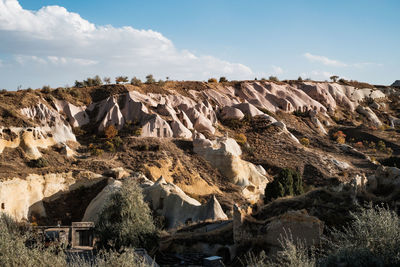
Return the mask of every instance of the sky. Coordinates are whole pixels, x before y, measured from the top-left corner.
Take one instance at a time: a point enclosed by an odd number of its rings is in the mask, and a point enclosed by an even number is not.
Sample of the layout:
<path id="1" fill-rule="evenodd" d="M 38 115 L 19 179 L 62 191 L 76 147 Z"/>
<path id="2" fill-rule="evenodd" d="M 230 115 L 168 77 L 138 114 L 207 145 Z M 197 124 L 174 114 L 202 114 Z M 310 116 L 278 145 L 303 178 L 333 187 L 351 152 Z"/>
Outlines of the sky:
<path id="1" fill-rule="evenodd" d="M 327 80 L 333 74 L 344 78 L 378 84 L 388 85 L 400 78 L 400 1 L 396 0 L 246 0 L 158 0 L 115 0 L 111 1 L 99 0 L 0 0 L 0 89 L 37 88 L 47 85 L 54 87 L 73 85 L 75 80 L 80 80 L 97 75 L 114 78 L 120 75 L 143 78 L 148 74 L 153 74 L 157 79 L 190 80 L 206 80 L 211 77 L 225 76 L 230 80 L 252 79 L 273 76 L 283 79 L 311 78 L 315 80 Z"/>

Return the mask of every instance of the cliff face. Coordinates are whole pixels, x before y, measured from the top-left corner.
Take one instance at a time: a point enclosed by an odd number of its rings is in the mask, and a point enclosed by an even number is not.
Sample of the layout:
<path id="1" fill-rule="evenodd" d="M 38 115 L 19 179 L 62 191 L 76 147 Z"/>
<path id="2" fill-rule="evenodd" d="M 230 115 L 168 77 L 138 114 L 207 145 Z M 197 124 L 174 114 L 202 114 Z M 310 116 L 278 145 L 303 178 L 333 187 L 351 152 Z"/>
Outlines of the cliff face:
<path id="1" fill-rule="evenodd" d="M 289 167 L 300 171 L 308 185 L 323 185 L 332 180 L 347 182 L 358 173 L 370 173 L 374 171 L 373 159 L 364 153 L 373 153 L 360 147 L 361 152 L 351 147 L 357 143 L 358 134 L 348 141 L 349 147 L 339 145 L 331 135 L 344 127 L 370 126 L 362 129 L 378 140 L 384 140 L 394 154 L 399 153 L 400 146 L 395 139 L 399 104 L 392 98 L 398 91 L 388 88 L 357 88 L 344 84 L 321 82 L 292 82 L 245 81 L 221 83 L 187 82 L 168 82 L 162 85 L 153 84 L 140 86 L 122 85 L 110 85 L 88 88 L 58 89 L 50 92 L 30 91 L 0 93 L 0 153 L 1 159 L 0 174 L 4 181 L 0 183 L 1 197 L 7 213 L 14 214 L 18 219 L 27 218 L 34 204 L 61 191 L 66 191 L 71 184 L 79 182 L 77 178 L 65 178 L 64 173 L 77 173 L 88 170 L 101 174 L 110 168 L 123 167 L 131 171 L 141 171 L 154 182 L 161 176 L 188 195 L 203 202 L 216 194 L 223 210 L 229 214 L 229 208 L 233 202 L 256 203 L 262 199 L 265 187 L 280 168 Z M 32 168 L 31 161 L 44 158 L 48 165 Z M 117 138 L 103 133 L 112 127 Z M 34 207 L 41 216 L 46 214 L 40 205 Z M 50 186 L 53 176 L 63 178 Z M 10 192 L 19 192 L 26 197 L 20 197 Z M 372 129 L 386 127 L 381 133 Z M 392 133 L 383 131 L 390 127 L 394 128 Z"/>

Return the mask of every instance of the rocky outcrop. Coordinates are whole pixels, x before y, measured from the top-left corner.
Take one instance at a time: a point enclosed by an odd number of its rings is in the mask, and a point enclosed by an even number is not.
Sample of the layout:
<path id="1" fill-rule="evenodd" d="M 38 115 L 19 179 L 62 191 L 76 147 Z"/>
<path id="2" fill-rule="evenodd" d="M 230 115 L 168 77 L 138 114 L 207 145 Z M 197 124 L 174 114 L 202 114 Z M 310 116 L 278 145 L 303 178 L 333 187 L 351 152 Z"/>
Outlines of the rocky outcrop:
<path id="1" fill-rule="evenodd" d="M 245 161 L 240 158 L 242 152 L 240 147 L 234 139 L 226 137 L 218 138 L 213 141 L 206 139 L 202 136 L 197 136 L 193 141 L 193 148 L 194 152 L 200 155 L 210 162 L 211 165 L 216 168 L 232 183 L 242 186 L 244 189 L 245 197 L 254 201 L 256 201 L 256 197 L 263 192 L 268 180 L 260 169 L 260 168 L 249 162 Z"/>
<path id="2" fill-rule="evenodd" d="M 368 107 L 364 107 L 360 105 L 359 105 L 356 110 L 359 113 L 367 117 L 367 118 L 373 125 L 377 127 L 382 126 L 382 123 L 373 111 Z"/>
<path id="3" fill-rule="evenodd" d="M 250 217 L 251 210 L 242 209 L 235 205 L 234 210 L 233 227 L 235 244 L 239 245 L 242 244 L 265 245 L 274 248 L 281 248 L 281 240 L 286 237 L 291 237 L 294 242 L 301 242 L 306 246 L 314 245 L 319 243 L 323 234 L 324 222 L 313 216 L 308 215 L 306 210 L 289 211 L 281 215 L 270 218 L 264 221 L 255 220 L 254 218 Z"/>
<path id="4" fill-rule="evenodd" d="M 400 190 L 400 169 L 399 169 L 395 167 L 391 167 L 379 166 L 373 175 L 368 176 L 367 178 L 368 182 L 367 183 L 367 189 L 371 192 L 373 192 L 379 190 L 387 191 L 387 189 L 390 189 L 390 191 L 395 190 Z"/>
<path id="5" fill-rule="evenodd" d="M 91 201 L 85 211 L 82 221 L 88 222 L 92 222 L 97 223 L 98 221 L 98 217 L 100 214 L 102 210 L 108 201 L 111 195 L 117 192 L 121 189 L 122 183 L 123 182 L 115 180 L 111 178 L 108 181 L 108 185 Z"/>
<path id="6" fill-rule="evenodd" d="M 30 174 L 24 179 L 18 178 L 14 178 L 0 183 L 0 200 L 1 212 L 5 212 L 19 221 L 29 219 L 32 214 L 38 215 L 44 217 L 46 216 L 46 211 L 43 204 L 43 200 L 47 198 L 54 198 L 58 195 L 78 188 L 82 186 L 88 186 L 98 181 L 98 176 L 94 176 L 77 181 L 71 173 L 52 173 L 44 175 Z"/>
<path id="7" fill-rule="evenodd" d="M 185 194 L 180 188 L 172 183 L 167 183 L 161 176 L 153 185 L 144 187 L 143 192 L 145 201 L 149 203 L 150 208 L 159 216 L 165 217 L 167 226 L 169 228 L 174 228 L 178 226 L 183 225 L 189 222 L 198 222 L 208 220 L 216 220 L 227 219 L 226 215 L 223 211 L 217 199 L 213 196 L 205 205 L 201 205 L 201 203 Z"/>
<path id="8" fill-rule="evenodd" d="M 90 121 L 89 116 L 86 111 L 86 106 L 76 106 L 72 104 L 67 102 L 68 101 L 55 100 L 55 105 L 58 112 L 63 112 L 66 116 L 70 125 L 73 127 L 80 127 L 89 123 Z"/>

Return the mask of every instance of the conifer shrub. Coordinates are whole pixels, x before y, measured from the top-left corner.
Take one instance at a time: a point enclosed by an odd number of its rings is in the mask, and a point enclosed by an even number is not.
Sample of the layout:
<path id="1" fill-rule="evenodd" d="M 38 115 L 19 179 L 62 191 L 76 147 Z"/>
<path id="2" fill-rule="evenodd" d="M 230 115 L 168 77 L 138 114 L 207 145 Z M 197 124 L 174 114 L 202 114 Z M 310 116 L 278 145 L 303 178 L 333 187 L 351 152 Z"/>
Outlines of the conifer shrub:
<path id="1" fill-rule="evenodd" d="M 265 196 L 264 201 L 267 202 L 280 197 L 288 196 L 299 195 L 304 193 L 303 183 L 302 182 L 302 178 L 299 172 L 288 168 L 285 168 L 279 173 L 277 177 L 275 177 L 273 181 L 266 186 L 265 191 Z"/>

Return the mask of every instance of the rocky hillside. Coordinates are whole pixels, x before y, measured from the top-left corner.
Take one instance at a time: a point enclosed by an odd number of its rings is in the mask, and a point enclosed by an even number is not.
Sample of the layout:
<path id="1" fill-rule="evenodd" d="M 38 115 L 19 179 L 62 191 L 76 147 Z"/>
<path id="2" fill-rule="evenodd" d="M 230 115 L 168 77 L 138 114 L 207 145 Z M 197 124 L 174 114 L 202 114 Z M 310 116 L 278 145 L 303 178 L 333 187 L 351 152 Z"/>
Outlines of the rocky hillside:
<path id="1" fill-rule="evenodd" d="M 312 195 L 315 189 L 352 183 L 360 184 L 374 175 L 379 165 L 399 166 L 400 142 L 400 108 L 399 91 L 389 87 L 377 87 L 365 84 L 347 84 L 306 81 L 273 82 L 269 81 L 247 81 L 216 83 L 168 81 L 164 83 L 133 85 L 109 85 L 81 88 L 63 88 L 0 93 L 0 196 L 1 210 L 21 220 L 33 221 L 40 224 L 51 224 L 61 220 L 65 225 L 73 221 L 94 220 L 109 194 L 120 187 L 119 179 L 130 177 L 138 180 L 144 189 L 145 198 L 157 216 L 164 218 L 166 228 L 175 228 L 189 222 L 222 221 L 233 218 L 233 205 L 263 205 L 266 187 L 282 169 L 289 168 L 301 173 L 305 192 Z M 311 205 L 303 199 L 300 207 L 312 213 Z M 274 216 L 281 216 L 273 204 L 268 205 Z M 267 219 L 263 212 L 253 215 L 258 219 Z M 294 203 L 281 200 L 276 203 Z"/>

